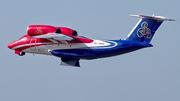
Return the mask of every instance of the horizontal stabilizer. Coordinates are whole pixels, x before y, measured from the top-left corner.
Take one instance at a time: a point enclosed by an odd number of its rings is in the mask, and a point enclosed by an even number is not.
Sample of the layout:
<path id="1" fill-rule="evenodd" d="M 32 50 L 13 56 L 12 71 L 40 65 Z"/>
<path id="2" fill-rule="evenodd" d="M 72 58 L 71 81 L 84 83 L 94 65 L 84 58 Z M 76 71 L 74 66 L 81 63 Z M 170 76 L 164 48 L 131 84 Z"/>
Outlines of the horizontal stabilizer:
<path id="1" fill-rule="evenodd" d="M 135 17 L 140 17 L 148 19 L 160 20 L 167 21 L 176 21 L 173 19 L 169 19 L 165 17 L 161 16 L 154 16 L 153 14 L 153 16 L 139 15 L 129 15 Z"/>
<path id="2" fill-rule="evenodd" d="M 59 65 L 70 66 L 80 67 L 79 62 L 80 59 L 75 59 L 63 57 L 61 59 L 61 64 Z"/>

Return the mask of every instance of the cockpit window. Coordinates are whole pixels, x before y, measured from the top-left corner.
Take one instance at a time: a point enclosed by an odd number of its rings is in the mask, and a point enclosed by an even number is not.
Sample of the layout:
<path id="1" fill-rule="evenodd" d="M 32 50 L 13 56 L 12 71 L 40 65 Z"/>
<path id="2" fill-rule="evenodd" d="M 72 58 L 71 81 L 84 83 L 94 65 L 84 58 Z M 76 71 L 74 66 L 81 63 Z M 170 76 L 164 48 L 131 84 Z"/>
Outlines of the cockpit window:
<path id="1" fill-rule="evenodd" d="M 28 38 L 24 37 L 22 37 L 18 40 L 26 40 Z"/>

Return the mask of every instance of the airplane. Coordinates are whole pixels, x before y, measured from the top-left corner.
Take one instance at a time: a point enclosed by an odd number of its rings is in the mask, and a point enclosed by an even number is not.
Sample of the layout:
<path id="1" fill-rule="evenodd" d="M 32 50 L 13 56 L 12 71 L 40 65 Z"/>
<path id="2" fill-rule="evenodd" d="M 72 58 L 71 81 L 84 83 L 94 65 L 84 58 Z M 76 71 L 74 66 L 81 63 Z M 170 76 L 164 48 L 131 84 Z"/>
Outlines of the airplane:
<path id="1" fill-rule="evenodd" d="M 66 27 L 56 27 L 48 25 L 32 25 L 28 26 L 27 30 L 27 34 L 21 37 L 20 39 L 13 42 L 8 45 L 8 48 L 15 50 L 15 54 L 22 56 L 26 53 L 40 54 L 49 55 L 55 56 L 61 58 L 61 65 L 80 67 L 79 59 L 83 59 L 90 60 L 95 59 L 109 57 L 123 54 L 135 51 L 144 48 L 148 47 L 152 47 L 154 45 L 150 44 L 150 43 L 155 33 L 158 28 L 163 22 L 164 21 L 176 21 L 173 19 L 169 19 L 162 16 L 157 16 L 135 15 L 131 15 L 129 16 L 139 17 L 141 18 L 129 34 L 124 40 L 108 40 L 104 41 L 100 40 L 95 40 L 91 39 L 81 36 L 78 35 L 77 31 Z"/>

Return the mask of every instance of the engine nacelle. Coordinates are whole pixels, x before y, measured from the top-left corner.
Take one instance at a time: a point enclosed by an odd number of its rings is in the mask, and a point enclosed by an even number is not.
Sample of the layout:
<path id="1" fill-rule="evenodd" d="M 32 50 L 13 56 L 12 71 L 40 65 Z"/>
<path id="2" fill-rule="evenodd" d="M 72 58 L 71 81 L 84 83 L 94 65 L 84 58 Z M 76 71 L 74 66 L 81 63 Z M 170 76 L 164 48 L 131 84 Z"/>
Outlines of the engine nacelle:
<path id="1" fill-rule="evenodd" d="M 27 29 L 27 34 L 30 36 L 35 36 L 49 33 L 55 33 L 57 30 L 57 28 L 49 25 L 30 25 Z"/>
<path id="2" fill-rule="evenodd" d="M 50 33 L 59 33 L 72 36 L 77 36 L 77 32 L 74 30 L 69 28 L 63 27 L 56 27 L 48 25 L 30 25 L 27 29 L 27 34 L 30 36 L 36 36 L 45 34 Z"/>
<path id="3" fill-rule="evenodd" d="M 60 29 L 62 34 L 73 36 L 77 36 L 78 35 L 76 30 L 70 29 L 71 28 L 61 27 L 57 27 L 55 28 Z"/>

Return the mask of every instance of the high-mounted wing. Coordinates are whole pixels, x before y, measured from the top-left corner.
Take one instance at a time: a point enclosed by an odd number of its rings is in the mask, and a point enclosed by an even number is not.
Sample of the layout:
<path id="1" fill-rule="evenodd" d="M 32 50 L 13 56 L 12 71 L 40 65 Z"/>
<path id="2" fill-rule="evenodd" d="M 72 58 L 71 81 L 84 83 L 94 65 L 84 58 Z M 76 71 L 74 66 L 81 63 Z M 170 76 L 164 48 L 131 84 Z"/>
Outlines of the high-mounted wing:
<path id="1" fill-rule="evenodd" d="M 48 38 L 53 39 L 59 41 L 63 40 L 64 41 L 70 41 L 74 39 L 77 39 L 75 38 L 67 35 L 56 33 L 49 33 L 47 34 L 35 36 L 31 36 L 34 38 L 45 38 L 50 39 Z"/>
<path id="2" fill-rule="evenodd" d="M 58 33 L 47 33 L 49 34 L 45 34 L 36 36 L 31 36 L 34 38 L 44 38 L 49 40 L 55 43 L 59 43 L 56 41 L 61 41 L 63 43 L 69 44 L 68 43 L 67 41 L 75 40 L 79 40 L 75 38 L 74 37 L 62 34 Z"/>

